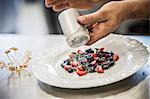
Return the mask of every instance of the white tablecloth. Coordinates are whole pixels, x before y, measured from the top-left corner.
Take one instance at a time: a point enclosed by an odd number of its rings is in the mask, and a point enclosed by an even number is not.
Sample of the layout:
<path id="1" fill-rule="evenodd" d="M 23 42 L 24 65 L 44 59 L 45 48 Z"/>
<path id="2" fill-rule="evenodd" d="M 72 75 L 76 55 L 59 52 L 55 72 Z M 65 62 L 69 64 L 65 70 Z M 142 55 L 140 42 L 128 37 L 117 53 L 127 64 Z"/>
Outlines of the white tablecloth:
<path id="1" fill-rule="evenodd" d="M 39 81 L 35 78 L 33 73 L 31 77 L 27 77 L 23 79 L 17 80 L 11 80 L 11 84 L 7 85 L 7 80 L 8 76 L 7 72 L 3 69 L 0 69 L 0 99 L 60 99 L 64 98 L 73 99 L 149 99 L 149 89 L 150 81 L 149 83 L 150 75 L 150 62 L 148 62 L 142 69 L 135 74 L 128 78 L 119 82 L 106 86 L 99 87 L 87 89 L 74 90 L 57 88 L 47 85 Z M 30 49 L 33 53 L 32 61 L 39 53 L 39 52 L 45 50 L 45 48 L 48 48 L 62 45 L 63 44 L 67 46 L 66 42 L 65 41 L 65 37 L 60 35 L 56 35 L 38 36 L 31 36 L 11 35 L 0 35 L 0 57 L 1 57 L 4 50 L 13 46 L 17 47 L 21 50 Z M 150 37 L 146 36 L 130 36 L 133 38 L 137 39 L 142 42 L 147 46 L 150 47 Z M 32 69 L 28 68 L 32 71 Z"/>

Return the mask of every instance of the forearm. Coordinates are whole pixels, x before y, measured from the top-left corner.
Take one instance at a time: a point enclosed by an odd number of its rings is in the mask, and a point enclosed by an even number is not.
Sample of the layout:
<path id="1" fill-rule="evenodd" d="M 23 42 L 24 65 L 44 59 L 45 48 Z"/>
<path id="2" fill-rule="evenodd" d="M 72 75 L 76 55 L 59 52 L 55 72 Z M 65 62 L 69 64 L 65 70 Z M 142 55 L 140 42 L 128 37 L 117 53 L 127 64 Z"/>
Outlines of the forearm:
<path id="1" fill-rule="evenodd" d="M 150 7 L 150 0 L 124 0 L 121 2 L 124 2 L 128 4 L 130 6 L 131 6 L 129 10 L 130 11 L 132 15 L 131 18 L 149 18 L 149 13 L 150 15 L 149 11 Z"/>
<path id="2" fill-rule="evenodd" d="M 113 0 L 91 0 L 98 3 L 97 4 L 101 6 Z"/>

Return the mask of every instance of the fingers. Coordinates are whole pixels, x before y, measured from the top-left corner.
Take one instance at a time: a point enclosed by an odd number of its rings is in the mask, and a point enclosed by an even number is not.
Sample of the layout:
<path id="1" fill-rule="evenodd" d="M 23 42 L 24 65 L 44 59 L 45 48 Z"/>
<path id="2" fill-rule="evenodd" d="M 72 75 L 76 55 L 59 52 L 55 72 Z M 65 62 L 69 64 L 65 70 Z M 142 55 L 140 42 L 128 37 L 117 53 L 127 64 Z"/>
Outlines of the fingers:
<path id="1" fill-rule="evenodd" d="M 78 23 L 85 25 L 94 24 L 94 23 L 103 21 L 106 19 L 102 16 L 104 16 L 104 13 L 101 11 L 97 11 L 97 12 L 90 14 L 80 16 L 76 19 L 80 22 Z"/>
<path id="2" fill-rule="evenodd" d="M 58 0 L 45 0 L 45 6 L 48 7 L 52 7 L 52 4 Z"/>
<path id="3" fill-rule="evenodd" d="M 58 0 L 45 0 L 45 4 L 51 4 L 57 1 Z"/>
<path id="4" fill-rule="evenodd" d="M 58 12 L 65 9 L 69 8 L 69 5 L 67 3 L 63 3 L 55 6 L 53 6 L 53 10 L 57 12 Z"/>
<path id="5" fill-rule="evenodd" d="M 100 10 L 96 12 L 91 14 L 85 15 L 78 17 L 77 21 L 78 20 L 80 24 L 87 25 L 91 25 L 92 23 L 92 31 L 89 31 L 93 33 L 90 34 L 90 38 L 91 38 L 89 42 L 88 41 L 87 45 L 90 45 L 94 43 L 111 32 L 113 28 L 111 25 L 108 24 L 111 24 L 110 21 L 106 21 L 109 19 L 106 17 L 108 15 L 105 15 L 106 13 Z"/>
<path id="6" fill-rule="evenodd" d="M 107 35 L 111 32 L 113 32 L 116 27 L 116 25 L 112 25 L 110 21 L 105 21 L 107 22 L 103 22 L 98 24 L 94 27 L 93 31 L 90 35 L 90 41 L 86 44 L 89 45 L 90 45 L 94 43 L 100 39 Z"/>
<path id="7" fill-rule="evenodd" d="M 69 5 L 66 0 L 45 0 L 45 4 L 47 8 L 48 7 L 49 9 L 49 7 L 53 7 L 53 10 L 57 12 L 58 12 L 67 8 L 69 8 Z"/>
<path id="8" fill-rule="evenodd" d="M 50 7 L 54 6 L 61 5 L 65 3 L 67 3 L 67 1 L 65 0 L 45 0 L 45 3 L 46 7 Z"/>

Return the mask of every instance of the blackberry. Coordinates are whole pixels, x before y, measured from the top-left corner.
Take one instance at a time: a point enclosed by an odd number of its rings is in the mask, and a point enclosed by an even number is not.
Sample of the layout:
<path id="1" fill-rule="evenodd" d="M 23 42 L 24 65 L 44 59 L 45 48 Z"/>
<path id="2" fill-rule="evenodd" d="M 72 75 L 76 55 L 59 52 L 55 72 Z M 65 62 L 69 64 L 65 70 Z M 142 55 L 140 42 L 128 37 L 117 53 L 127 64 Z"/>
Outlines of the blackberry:
<path id="1" fill-rule="evenodd" d="M 112 62 L 109 62 L 109 66 L 113 66 L 115 62 L 114 61 L 110 61 Z"/>
<path id="2" fill-rule="evenodd" d="M 61 64 L 61 67 L 68 71 L 69 73 L 78 72 L 77 74 L 80 76 L 79 74 L 83 72 L 92 73 L 96 72 L 101 73 L 105 72 L 103 71 L 114 65 L 115 63 L 113 55 L 115 54 L 111 51 L 104 51 L 104 48 L 96 48 L 92 49 L 90 48 L 81 53 L 81 50 L 78 50 L 77 53 L 73 52 L 70 54 L 74 54 L 74 57 L 73 58 L 71 57 L 67 59 L 62 63 L 64 64 Z M 72 62 L 77 62 L 78 65 L 76 66 L 73 65 L 73 64 L 74 63 L 70 64 L 72 60 Z M 84 69 L 83 69 L 77 66 L 83 66 Z M 70 65 L 67 67 L 65 67 L 65 65 Z M 80 70 L 81 70 L 81 72 L 77 71 Z"/>
<path id="3" fill-rule="evenodd" d="M 91 48 L 86 50 L 85 51 L 85 52 L 90 53 L 94 53 L 94 52 Z"/>
<path id="4" fill-rule="evenodd" d="M 74 69 L 70 68 L 66 70 L 70 73 L 73 73 L 74 71 Z"/>
<path id="5" fill-rule="evenodd" d="M 61 64 L 61 67 L 64 68 L 64 64 Z"/>
<path id="6" fill-rule="evenodd" d="M 108 69 L 109 67 L 109 65 L 107 64 L 103 65 L 102 64 L 102 69 Z"/>

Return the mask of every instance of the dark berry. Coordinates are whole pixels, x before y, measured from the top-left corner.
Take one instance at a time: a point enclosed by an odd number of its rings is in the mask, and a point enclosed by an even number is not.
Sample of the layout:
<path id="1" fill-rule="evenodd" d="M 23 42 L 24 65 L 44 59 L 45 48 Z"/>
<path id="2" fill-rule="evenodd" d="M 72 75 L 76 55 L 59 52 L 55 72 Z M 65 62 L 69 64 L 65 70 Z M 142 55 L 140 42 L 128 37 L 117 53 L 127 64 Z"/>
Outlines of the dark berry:
<path id="1" fill-rule="evenodd" d="M 91 49 L 88 49 L 84 52 L 90 53 L 94 53 L 95 52 Z"/>
<path id="2" fill-rule="evenodd" d="M 76 52 L 72 52 L 71 54 L 76 54 Z"/>
<path id="3" fill-rule="evenodd" d="M 74 71 L 74 69 L 70 68 L 66 70 L 70 73 L 73 73 Z"/>
<path id="4" fill-rule="evenodd" d="M 109 67 L 109 65 L 108 64 L 104 64 L 103 66 L 102 64 L 102 69 L 108 69 Z"/>
<path id="5" fill-rule="evenodd" d="M 61 67 L 64 68 L 64 64 L 61 64 Z"/>
<path id="6" fill-rule="evenodd" d="M 115 62 L 114 61 L 110 61 L 112 62 L 109 62 L 109 66 L 113 66 Z"/>

